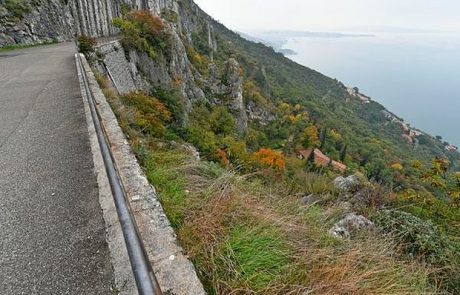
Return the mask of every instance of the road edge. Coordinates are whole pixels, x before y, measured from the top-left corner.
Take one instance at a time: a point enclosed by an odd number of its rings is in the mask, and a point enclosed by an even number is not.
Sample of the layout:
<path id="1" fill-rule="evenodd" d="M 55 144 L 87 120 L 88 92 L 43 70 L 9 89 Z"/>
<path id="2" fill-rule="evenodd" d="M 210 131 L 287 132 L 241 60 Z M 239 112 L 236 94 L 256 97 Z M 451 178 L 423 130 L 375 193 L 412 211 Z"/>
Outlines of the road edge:
<path id="1" fill-rule="evenodd" d="M 114 276 L 114 284 L 112 292 L 115 294 L 126 295 L 136 295 L 138 294 L 128 255 L 127 250 L 113 197 L 104 164 L 93 121 L 89 107 L 87 95 L 84 89 L 84 84 L 82 74 L 80 68 L 77 63 L 77 72 L 83 101 L 86 120 L 94 166 L 94 172 L 96 176 L 99 190 L 99 201 L 103 215 L 106 231 L 106 240 L 108 244 Z"/>
<path id="2" fill-rule="evenodd" d="M 154 187 L 149 183 L 136 158 L 113 112 L 97 82 L 91 69 L 85 57 L 81 54 L 84 69 L 87 75 L 90 89 L 94 97 L 97 109 L 100 116 L 101 123 L 109 143 L 116 167 L 124 187 L 128 199 L 127 201 L 135 218 L 141 238 L 145 247 L 154 271 L 163 293 L 181 295 L 197 295 L 206 294 L 193 265 L 184 254 L 178 242 L 177 237 L 159 201 Z"/>

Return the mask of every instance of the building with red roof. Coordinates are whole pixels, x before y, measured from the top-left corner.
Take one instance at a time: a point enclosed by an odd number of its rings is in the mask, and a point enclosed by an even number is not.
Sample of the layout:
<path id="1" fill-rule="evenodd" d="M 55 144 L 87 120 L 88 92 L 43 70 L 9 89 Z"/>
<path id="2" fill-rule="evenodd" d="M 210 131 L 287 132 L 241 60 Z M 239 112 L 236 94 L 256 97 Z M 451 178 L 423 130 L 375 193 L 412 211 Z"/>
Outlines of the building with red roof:
<path id="1" fill-rule="evenodd" d="M 298 157 L 301 159 L 307 160 L 311 157 L 313 152 L 313 161 L 317 166 L 326 167 L 330 166 L 335 170 L 342 172 L 344 172 L 347 170 L 347 166 L 342 163 L 339 162 L 331 159 L 325 155 L 322 151 L 316 148 L 314 149 L 310 148 L 305 150 L 300 150 L 298 153 Z"/>

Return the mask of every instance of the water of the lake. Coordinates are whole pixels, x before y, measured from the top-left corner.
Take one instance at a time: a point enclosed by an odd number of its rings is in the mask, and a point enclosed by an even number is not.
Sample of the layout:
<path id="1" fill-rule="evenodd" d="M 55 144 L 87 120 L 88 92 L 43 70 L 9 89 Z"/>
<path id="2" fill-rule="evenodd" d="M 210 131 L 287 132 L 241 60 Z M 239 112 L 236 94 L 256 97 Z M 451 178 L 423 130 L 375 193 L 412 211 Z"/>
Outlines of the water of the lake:
<path id="1" fill-rule="evenodd" d="M 381 103 L 391 111 L 403 118 L 414 126 L 433 135 L 440 135 L 448 142 L 460 145 L 460 34 L 407 33 L 407 34 L 379 33 L 372 37 L 314 38 L 291 38 L 284 47 L 295 50 L 299 55 L 288 56 L 293 60 L 339 80 L 351 87 L 357 86 L 362 93 L 366 94 Z"/>

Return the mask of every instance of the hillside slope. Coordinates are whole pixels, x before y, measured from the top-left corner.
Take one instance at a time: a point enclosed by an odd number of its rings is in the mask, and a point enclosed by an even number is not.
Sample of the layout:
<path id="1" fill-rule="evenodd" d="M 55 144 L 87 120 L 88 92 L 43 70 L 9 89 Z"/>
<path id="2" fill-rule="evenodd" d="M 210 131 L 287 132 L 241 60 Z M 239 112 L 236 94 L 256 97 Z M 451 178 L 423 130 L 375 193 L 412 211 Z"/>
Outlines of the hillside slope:
<path id="1" fill-rule="evenodd" d="M 411 127 L 381 105 L 338 81 L 292 61 L 267 46 L 246 40 L 214 20 L 190 0 L 108 1 L 48 1 L 8 0 L 0 8 L 0 45 L 54 40 L 70 40 L 74 34 L 89 35 L 79 38 L 80 48 L 89 58 L 128 138 L 151 183 L 158 187 L 162 204 L 184 247 L 195 264 L 208 292 L 213 294 L 444 294 L 460 293 L 460 247 L 458 236 L 460 221 L 460 192 L 459 155 L 456 151 L 448 151 L 443 143 L 429 135 Z M 338 234 L 350 218 L 358 223 L 356 233 Z M 96 45 L 92 37 L 103 37 L 115 34 L 118 40 Z M 346 165 L 346 171 L 334 168 L 333 162 Z M 62 17 L 50 19 L 54 12 Z M 352 175 L 342 179 L 341 174 Z"/>

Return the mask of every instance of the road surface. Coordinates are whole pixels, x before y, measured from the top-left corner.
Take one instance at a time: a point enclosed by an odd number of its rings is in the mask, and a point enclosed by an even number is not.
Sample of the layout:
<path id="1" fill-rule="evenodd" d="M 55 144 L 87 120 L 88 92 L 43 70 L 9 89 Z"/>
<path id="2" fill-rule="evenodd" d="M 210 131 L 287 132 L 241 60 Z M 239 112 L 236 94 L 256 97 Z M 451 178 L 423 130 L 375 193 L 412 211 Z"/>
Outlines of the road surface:
<path id="1" fill-rule="evenodd" d="M 98 189 L 95 175 L 84 111 L 75 64 L 73 44 L 66 43 L 0 53 L 0 293 L 9 295 L 20 294 L 110 294 L 113 278 L 109 252 L 105 237 L 104 221 L 98 199 Z"/>

